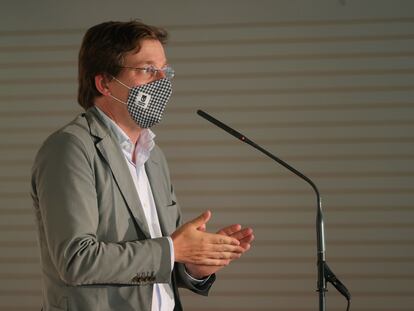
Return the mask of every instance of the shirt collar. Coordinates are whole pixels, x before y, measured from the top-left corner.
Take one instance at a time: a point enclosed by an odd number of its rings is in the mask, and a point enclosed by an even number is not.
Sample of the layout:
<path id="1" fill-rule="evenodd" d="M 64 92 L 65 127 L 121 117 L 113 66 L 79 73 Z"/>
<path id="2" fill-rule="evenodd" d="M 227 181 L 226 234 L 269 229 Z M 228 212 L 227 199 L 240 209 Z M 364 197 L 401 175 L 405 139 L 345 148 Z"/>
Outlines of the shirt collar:
<path id="1" fill-rule="evenodd" d="M 103 118 L 104 123 L 113 133 L 123 152 L 128 160 L 132 162 L 132 154 L 134 150 L 134 145 L 129 138 L 125 132 L 108 116 L 101 110 L 97 106 L 96 108 L 97 110 Z M 144 165 L 148 159 L 151 151 L 155 145 L 154 139 L 156 135 L 149 129 L 142 129 L 139 137 L 137 142 L 137 146 L 135 149 L 135 165 L 138 167 Z"/>

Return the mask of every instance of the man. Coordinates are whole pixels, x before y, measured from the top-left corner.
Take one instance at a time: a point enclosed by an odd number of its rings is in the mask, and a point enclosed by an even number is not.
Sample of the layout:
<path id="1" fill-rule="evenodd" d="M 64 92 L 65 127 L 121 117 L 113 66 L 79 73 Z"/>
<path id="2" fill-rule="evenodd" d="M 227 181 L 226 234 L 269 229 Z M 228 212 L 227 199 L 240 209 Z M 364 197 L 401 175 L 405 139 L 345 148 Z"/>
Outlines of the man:
<path id="1" fill-rule="evenodd" d="M 181 214 L 170 179 L 168 168 L 162 152 L 154 143 L 154 134 L 149 128 L 160 121 L 165 106 L 171 94 L 171 81 L 174 71 L 168 66 L 163 46 L 167 36 L 164 30 L 137 22 L 108 22 L 97 25 L 88 30 L 83 40 L 79 55 L 79 81 L 78 102 L 86 111 L 47 139 L 37 154 L 32 171 L 32 194 L 38 229 L 43 279 L 43 310 L 69 310 L 73 311 L 96 310 L 182 310 L 177 287 L 184 287 L 206 296 L 215 278 L 215 273 L 248 250 L 253 239 L 252 229 L 233 224 L 215 234 L 206 232 L 206 224 L 212 215 L 208 210 L 187 224 L 181 225 Z"/>

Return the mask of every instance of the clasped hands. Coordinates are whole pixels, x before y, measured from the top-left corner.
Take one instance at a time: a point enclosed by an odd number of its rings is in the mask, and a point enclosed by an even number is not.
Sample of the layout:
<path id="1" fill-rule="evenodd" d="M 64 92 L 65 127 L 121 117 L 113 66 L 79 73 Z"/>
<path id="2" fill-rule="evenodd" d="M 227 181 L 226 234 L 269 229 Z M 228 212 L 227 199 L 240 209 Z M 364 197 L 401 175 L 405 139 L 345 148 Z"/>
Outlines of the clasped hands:
<path id="1" fill-rule="evenodd" d="M 211 217 L 211 212 L 207 211 L 196 218 L 186 223 L 177 229 L 171 236 L 174 245 L 175 261 L 184 263 L 188 272 L 195 278 L 202 278 L 217 272 L 235 259 L 240 258 L 242 254 L 249 250 L 254 237 L 252 228 L 243 228 L 238 224 L 231 225 L 219 230 L 216 234 L 212 233 L 206 232 L 206 225 Z"/>

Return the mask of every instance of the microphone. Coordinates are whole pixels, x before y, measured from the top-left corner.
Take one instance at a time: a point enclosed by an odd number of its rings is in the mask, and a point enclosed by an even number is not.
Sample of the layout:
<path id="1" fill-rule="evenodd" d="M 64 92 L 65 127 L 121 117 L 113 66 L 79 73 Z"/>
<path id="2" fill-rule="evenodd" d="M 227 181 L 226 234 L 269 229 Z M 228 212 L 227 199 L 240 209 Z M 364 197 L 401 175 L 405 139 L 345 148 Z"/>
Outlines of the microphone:
<path id="1" fill-rule="evenodd" d="M 317 261 L 318 273 L 317 290 L 319 293 L 319 311 L 326 311 L 326 299 L 325 294 L 327 290 L 326 283 L 328 282 L 332 283 L 337 290 L 347 299 L 348 303 L 347 311 L 349 309 L 351 297 L 349 292 L 346 288 L 336 277 L 327 265 L 325 259 L 325 239 L 321 197 L 318 188 L 312 180 L 302 173 L 281 159 L 277 157 L 254 142 L 249 139 L 244 135 L 218 120 L 202 110 L 197 110 L 197 114 L 217 126 L 224 130 L 236 138 L 250 145 L 263 153 L 308 183 L 313 189 L 316 195 L 317 201 L 316 234 L 317 232 Z"/>

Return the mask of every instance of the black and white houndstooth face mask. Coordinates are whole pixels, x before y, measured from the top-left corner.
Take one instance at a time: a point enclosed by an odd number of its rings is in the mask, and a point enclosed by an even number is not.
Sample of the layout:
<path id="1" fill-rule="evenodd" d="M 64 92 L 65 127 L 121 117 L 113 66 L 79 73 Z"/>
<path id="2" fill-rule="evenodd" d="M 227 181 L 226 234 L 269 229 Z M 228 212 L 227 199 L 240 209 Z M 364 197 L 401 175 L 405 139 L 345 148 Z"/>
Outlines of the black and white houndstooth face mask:
<path id="1" fill-rule="evenodd" d="M 166 78 L 160 79 L 150 83 L 137 86 L 131 88 L 115 78 L 114 78 L 117 82 L 126 87 L 130 90 L 127 101 L 126 103 L 111 95 L 110 96 L 116 100 L 127 105 L 128 112 L 133 120 L 142 128 L 149 128 L 161 121 L 164 110 L 172 93 L 172 86 L 170 80 Z"/>

